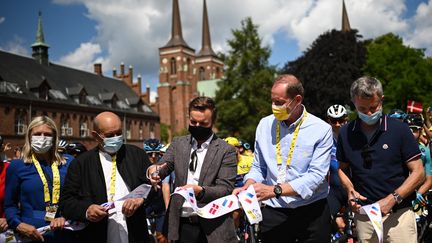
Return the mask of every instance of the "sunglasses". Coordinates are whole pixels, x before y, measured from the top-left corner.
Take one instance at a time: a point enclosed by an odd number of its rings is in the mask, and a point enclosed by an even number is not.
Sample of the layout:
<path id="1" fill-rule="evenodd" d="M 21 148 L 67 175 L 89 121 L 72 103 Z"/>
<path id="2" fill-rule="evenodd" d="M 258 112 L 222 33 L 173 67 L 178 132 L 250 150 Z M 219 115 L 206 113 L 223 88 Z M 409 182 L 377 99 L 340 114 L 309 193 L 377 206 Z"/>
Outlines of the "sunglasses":
<path id="1" fill-rule="evenodd" d="M 342 124 L 346 122 L 346 119 L 344 118 L 329 118 L 330 123 L 335 124 L 337 123 Z"/>
<path id="2" fill-rule="evenodd" d="M 369 145 L 365 145 L 362 149 L 361 152 L 361 156 L 363 160 L 363 167 L 367 169 L 371 169 L 372 165 L 372 157 L 371 152 L 372 154 L 373 150 Z"/>

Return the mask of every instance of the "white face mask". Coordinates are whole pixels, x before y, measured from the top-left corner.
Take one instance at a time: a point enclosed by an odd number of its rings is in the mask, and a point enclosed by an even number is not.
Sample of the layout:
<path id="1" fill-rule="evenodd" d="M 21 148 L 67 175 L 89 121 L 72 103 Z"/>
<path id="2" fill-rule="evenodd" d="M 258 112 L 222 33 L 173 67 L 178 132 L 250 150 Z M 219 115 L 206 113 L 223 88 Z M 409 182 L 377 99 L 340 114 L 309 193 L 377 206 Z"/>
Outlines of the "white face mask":
<path id="1" fill-rule="evenodd" d="M 38 154 L 46 153 L 46 152 L 50 150 L 53 144 L 52 145 L 53 137 L 51 136 L 34 136 L 34 134 L 31 138 L 31 146 L 34 152 Z"/>

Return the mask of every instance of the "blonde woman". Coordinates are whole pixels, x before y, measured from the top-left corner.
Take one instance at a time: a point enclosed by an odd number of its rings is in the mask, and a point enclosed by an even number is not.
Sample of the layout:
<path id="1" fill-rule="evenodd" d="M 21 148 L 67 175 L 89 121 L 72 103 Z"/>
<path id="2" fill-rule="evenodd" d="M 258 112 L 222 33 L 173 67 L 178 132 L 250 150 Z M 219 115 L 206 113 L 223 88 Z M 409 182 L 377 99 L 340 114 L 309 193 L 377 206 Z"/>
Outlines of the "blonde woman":
<path id="1" fill-rule="evenodd" d="M 22 159 L 12 160 L 6 174 L 5 199 L 4 205 L 7 220 L 10 228 L 15 230 L 20 234 L 31 239 L 35 242 L 66 242 L 71 239 L 69 232 L 61 230 L 64 227 L 65 219 L 59 215 L 57 208 L 59 198 L 66 172 L 72 157 L 63 157 L 57 151 L 58 131 L 54 121 L 45 116 L 40 116 L 33 119 L 29 126 L 25 136 L 25 143 L 22 152 Z M 36 229 L 50 224 L 52 231 L 42 236 Z"/>

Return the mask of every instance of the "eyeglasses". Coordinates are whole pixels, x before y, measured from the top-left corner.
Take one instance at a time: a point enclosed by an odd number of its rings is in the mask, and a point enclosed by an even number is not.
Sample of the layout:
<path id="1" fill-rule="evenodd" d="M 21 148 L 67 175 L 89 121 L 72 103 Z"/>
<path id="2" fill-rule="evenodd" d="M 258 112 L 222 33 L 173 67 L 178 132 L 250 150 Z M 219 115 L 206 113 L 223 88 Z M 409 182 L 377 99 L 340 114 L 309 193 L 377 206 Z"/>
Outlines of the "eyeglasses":
<path id="1" fill-rule="evenodd" d="M 344 118 L 329 118 L 330 123 L 334 124 L 338 123 L 340 124 L 344 124 L 346 121 L 346 119 Z"/>
<path id="2" fill-rule="evenodd" d="M 191 172 L 195 172 L 197 165 L 198 159 L 197 155 L 197 151 L 195 150 L 194 150 L 191 155 L 191 160 L 189 165 L 189 169 Z"/>
<path id="3" fill-rule="evenodd" d="M 363 167 L 367 169 L 371 169 L 372 165 L 372 157 L 371 152 L 372 154 L 373 150 L 368 144 L 364 146 L 361 151 L 361 156 L 363 160 Z"/>

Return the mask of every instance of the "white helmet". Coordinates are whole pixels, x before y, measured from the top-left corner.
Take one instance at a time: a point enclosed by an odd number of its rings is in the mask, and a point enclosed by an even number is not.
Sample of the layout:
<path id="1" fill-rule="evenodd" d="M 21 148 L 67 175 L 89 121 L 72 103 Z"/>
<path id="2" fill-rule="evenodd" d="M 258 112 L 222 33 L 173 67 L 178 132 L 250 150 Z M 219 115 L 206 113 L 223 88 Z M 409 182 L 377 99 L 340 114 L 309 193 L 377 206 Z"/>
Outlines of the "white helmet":
<path id="1" fill-rule="evenodd" d="M 345 107 L 341 105 L 337 104 L 330 106 L 327 111 L 327 116 L 331 118 L 339 118 L 343 117 L 347 115 L 347 111 Z"/>

